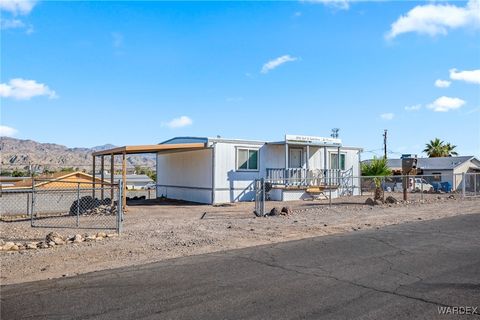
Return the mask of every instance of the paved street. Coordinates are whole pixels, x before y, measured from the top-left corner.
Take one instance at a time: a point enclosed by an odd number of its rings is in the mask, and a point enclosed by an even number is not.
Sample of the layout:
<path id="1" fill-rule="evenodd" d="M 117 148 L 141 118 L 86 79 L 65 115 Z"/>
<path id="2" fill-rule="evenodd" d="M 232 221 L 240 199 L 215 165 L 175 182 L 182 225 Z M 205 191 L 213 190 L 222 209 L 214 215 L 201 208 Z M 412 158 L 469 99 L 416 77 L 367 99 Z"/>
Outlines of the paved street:
<path id="1" fill-rule="evenodd" d="M 1 319 L 188 319 L 394 319 L 452 319 L 480 319 L 480 315 L 446 316 L 438 314 L 438 308 L 464 306 L 480 307 L 480 213 L 432 221 L 423 221 L 387 227 L 379 230 L 352 232 L 348 234 L 315 238 L 212 254 L 188 257 L 139 266 L 99 272 L 67 278 L 1 287 Z"/>

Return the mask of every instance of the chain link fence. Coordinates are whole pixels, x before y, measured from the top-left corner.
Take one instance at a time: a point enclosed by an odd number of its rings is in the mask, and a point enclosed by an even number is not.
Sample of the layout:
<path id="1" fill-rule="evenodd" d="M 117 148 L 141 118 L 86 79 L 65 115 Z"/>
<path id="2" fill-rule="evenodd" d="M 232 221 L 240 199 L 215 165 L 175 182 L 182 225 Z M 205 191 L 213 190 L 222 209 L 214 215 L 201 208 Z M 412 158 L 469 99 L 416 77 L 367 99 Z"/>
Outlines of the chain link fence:
<path id="1" fill-rule="evenodd" d="M 8 190 L 10 189 L 0 189 L 0 216 L 3 220 L 7 220 L 15 218 L 29 218 L 31 214 L 32 202 L 32 190 L 30 189 Z"/>
<path id="2" fill-rule="evenodd" d="M 390 176 L 368 177 L 359 177 L 360 183 L 358 195 L 358 199 L 354 197 L 354 199 L 342 198 L 342 201 L 350 201 L 358 203 L 370 198 L 382 203 L 394 203 L 398 201 L 419 202 L 431 202 L 441 199 L 442 195 L 453 196 L 461 196 L 461 182 L 452 174 L 445 174 L 441 175 L 422 175 Z"/>
<path id="3" fill-rule="evenodd" d="M 32 227 L 65 228 L 114 230 L 121 232 L 123 217 L 121 202 L 121 194 L 122 190 L 119 184 L 101 186 L 94 188 L 92 182 L 75 182 L 48 180 L 35 180 L 31 189 L 21 190 L 3 190 L 1 194 L 1 209 L 0 214 L 3 219 L 10 217 L 25 217 L 30 219 Z"/>
<path id="4" fill-rule="evenodd" d="M 411 203 L 427 203 L 442 201 L 446 198 L 464 198 L 480 196 L 480 173 L 466 173 L 462 174 L 443 173 L 437 174 L 406 176 L 350 176 L 343 178 L 341 176 L 322 179 L 318 178 L 312 179 L 305 178 L 299 179 L 295 178 L 281 179 L 256 179 L 255 184 L 255 215 L 265 215 L 265 201 L 311 200 L 320 204 L 339 205 L 356 205 L 406 202 Z"/>

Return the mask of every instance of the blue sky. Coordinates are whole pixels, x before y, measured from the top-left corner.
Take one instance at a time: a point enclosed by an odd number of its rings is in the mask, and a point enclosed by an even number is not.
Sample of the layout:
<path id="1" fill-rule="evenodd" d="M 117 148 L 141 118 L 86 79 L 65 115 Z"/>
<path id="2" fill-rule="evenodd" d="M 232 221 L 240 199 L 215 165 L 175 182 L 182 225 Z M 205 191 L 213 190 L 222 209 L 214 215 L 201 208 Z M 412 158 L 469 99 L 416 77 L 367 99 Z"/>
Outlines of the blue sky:
<path id="1" fill-rule="evenodd" d="M 285 133 L 326 136 L 337 126 L 344 144 L 363 147 L 366 151 L 364 159 L 381 153 L 383 129 L 388 129 L 390 157 L 397 157 L 401 153 L 420 153 L 427 141 L 437 137 L 457 145 L 460 154 L 480 155 L 480 13 L 478 0 L 467 2 L 368 2 L 346 1 L 254 2 L 41 2 L 1 0 L 1 133 L 19 138 L 63 144 L 72 147 L 86 147 L 110 143 L 117 145 L 157 143 L 174 136 L 216 136 L 265 140 L 281 140 Z"/>

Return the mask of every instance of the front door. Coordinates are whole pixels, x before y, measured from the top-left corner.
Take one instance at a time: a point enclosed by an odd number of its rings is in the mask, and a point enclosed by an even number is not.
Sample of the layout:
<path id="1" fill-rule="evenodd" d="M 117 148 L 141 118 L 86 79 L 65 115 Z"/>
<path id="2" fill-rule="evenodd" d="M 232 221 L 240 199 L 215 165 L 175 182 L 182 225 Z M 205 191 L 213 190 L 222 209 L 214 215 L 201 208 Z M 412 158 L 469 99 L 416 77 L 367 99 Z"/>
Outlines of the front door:
<path id="1" fill-rule="evenodd" d="M 292 148 L 289 151 L 289 168 L 301 168 L 302 166 L 302 149 L 298 149 Z"/>
<path id="2" fill-rule="evenodd" d="M 301 149 L 295 148 L 291 148 L 289 151 L 289 171 L 287 175 L 290 180 L 290 184 L 294 185 L 298 185 L 301 183 L 302 175 L 302 156 L 303 150 Z"/>

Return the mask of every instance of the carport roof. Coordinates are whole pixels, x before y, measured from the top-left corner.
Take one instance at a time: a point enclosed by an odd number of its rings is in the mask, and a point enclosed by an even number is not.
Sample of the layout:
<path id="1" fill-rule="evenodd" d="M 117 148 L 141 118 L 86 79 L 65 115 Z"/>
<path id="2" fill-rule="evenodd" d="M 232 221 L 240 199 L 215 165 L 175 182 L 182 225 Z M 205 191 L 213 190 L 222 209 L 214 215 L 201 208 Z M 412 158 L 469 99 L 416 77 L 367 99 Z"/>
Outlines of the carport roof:
<path id="1" fill-rule="evenodd" d="M 154 153 L 162 151 L 189 149 L 201 149 L 206 147 L 206 143 L 181 143 L 177 144 L 167 144 L 145 145 L 136 145 L 117 147 L 109 149 L 98 151 L 92 153 L 93 156 L 110 155 L 135 154 L 150 153 Z"/>

